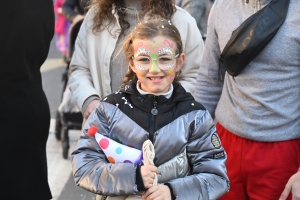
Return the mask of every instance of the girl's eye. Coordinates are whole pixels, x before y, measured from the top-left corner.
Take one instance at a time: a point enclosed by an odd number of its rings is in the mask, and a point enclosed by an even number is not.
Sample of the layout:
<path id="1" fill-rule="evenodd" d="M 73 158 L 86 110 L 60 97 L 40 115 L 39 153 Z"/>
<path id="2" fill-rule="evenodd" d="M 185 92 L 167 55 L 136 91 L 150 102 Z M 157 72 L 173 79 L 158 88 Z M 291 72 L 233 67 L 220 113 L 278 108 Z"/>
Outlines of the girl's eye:
<path id="1" fill-rule="evenodd" d="M 139 62 L 144 62 L 142 63 L 150 62 L 150 58 L 146 57 L 138 57 L 137 60 Z"/>
<path id="2" fill-rule="evenodd" d="M 173 60 L 172 57 L 168 56 L 163 56 L 165 57 L 160 57 L 159 60 L 159 62 L 163 63 L 167 63 L 172 61 Z"/>

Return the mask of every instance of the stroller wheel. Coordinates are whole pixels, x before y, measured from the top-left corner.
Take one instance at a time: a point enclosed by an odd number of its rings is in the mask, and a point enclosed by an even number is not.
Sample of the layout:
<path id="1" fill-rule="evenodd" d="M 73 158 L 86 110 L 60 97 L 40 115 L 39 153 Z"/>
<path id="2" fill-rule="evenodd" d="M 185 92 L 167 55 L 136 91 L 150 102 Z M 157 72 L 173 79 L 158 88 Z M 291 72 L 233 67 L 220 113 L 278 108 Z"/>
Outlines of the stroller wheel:
<path id="1" fill-rule="evenodd" d="M 61 140 L 61 136 L 62 126 L 60 117 L 61 117 L 59 112 L 58 111 L 57 109 L 56 113 L 55 132 L 55 136 L 57 140 Z"/>
<path id="2" fill-rule="evenodd" d="M 62 150 L 63 158 L 66 159 L 68 158 L 69 142 L 68 141 L 64 141 L 62 144 L 62 148 L 64 148 Z"/>

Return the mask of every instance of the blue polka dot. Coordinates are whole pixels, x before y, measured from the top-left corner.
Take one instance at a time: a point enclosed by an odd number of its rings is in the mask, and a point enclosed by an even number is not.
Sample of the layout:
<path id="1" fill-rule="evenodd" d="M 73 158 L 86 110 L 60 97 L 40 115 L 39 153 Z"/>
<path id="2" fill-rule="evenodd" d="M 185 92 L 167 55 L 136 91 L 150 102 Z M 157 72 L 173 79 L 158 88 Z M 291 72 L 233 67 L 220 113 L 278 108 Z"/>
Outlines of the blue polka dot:
<path id="1" fill-rule="evenodd" d="M 121 147 L 117 147 L 116 149 L 116 153 L 119 154 L 123 153 L 122 152 L 122 148 Z"/>

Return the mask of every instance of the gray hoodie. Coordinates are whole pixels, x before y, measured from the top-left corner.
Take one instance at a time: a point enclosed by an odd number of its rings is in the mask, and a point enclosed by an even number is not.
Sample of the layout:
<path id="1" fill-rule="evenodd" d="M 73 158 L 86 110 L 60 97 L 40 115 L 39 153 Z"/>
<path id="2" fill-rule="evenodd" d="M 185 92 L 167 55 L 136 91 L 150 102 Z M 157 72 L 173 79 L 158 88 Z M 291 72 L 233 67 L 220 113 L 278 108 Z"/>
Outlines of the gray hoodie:
<path id="1" fill-rule="evenodd" d="M 218 82 L 218 60 L 221 53 L 232 33 L 244 20 L 268 4 L 271 0 L 249 0 L 248 4 L 245 0 L 217 0 L 211 10 L 208 23 L 208 31 L 205 50 L 199 71 L 195 93 L 196 100 L 202 103 L 218 121 L 228 130 L 241 137 L 257 141 L 262 141 L 269 142 L 291 140 L 289 139 L 300 138 L 300 26 L 300 7 L 299 0 L 290 0 L 289 10 L 285 21 L 275 36 L 271 41 L 253 61 L 235 78 L 226 73 L 224 82 Z"/>

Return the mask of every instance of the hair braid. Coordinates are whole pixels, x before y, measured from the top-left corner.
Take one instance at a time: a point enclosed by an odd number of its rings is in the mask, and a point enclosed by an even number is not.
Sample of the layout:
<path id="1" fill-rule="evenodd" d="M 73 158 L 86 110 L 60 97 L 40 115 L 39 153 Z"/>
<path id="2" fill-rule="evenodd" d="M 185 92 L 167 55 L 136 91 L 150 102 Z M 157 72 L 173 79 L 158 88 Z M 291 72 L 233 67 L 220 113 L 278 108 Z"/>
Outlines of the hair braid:
<path id="1" fill-rule="evenodd" d="M 123 84 L 122 82 L 121 88 L 124 88 L 127 82 L 131 81 L 132 80 L 137 80 L 136 74 L 134 73 L 130 67 L 129 68 L 129 69 L 126 74 L 124 79 L 123 80 Z"/>

